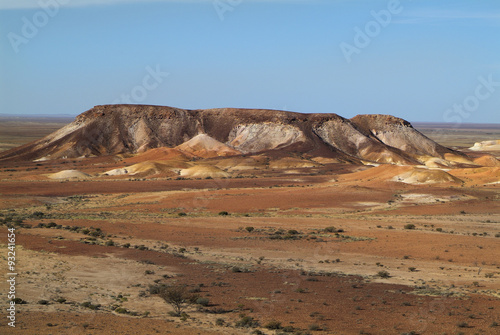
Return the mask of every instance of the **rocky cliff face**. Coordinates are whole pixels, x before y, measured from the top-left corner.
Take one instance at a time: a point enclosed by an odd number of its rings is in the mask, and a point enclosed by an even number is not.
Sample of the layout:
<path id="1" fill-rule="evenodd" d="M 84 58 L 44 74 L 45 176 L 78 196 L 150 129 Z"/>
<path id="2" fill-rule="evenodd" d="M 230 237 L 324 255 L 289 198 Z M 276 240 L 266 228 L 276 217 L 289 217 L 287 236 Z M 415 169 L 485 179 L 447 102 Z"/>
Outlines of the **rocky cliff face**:
<path id="1" fill-rule="evenodd" d="M 227 108 L 223 109 L 189 110 L 169 107 L 138 105 L 104 105 L 95 107 L 79 115 L 74 122 L 51 134 L 42 139 L 0 154 L 0 160 L 14 159 L 21 160 L 33 160 L 121 154 L 126 153 L 139 153 L 154 148 L 179 146 L 201 134 L 207 135 L 195 138 L 198 150 L 203 150 L 200 139 L 207 138 L 220 142 L 226 153 L 233 149 L 235 154 L 242 154 L 265 152 L 296 152 L 313 157 L 331 157 L 344 162 L 360 163 L 362 160 L 381 163 L 414 164 L 425 163 L 425 157 L 435 157 L 444 158 L 445 154 L 461 155 L 439 145 L 418 132 L 406 121 L 392 116 L 382 115 L 359 115 L 351 119 L 346 119 L 335 114 L 303 114 L 283 111 Z M 211 147 L 215 142 L 210 140 Z"/>

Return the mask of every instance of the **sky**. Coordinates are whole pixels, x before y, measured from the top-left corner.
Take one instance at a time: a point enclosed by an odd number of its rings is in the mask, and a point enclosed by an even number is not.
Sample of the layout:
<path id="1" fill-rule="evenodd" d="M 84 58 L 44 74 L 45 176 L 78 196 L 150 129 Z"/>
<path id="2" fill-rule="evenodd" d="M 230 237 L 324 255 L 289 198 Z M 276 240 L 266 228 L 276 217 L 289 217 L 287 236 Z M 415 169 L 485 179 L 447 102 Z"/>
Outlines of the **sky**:
<path id="1" fill-rule="evenodd" d="M 361 114 L 391 114 L 413 122 L 500 123 L 500 0 L 181 0 L 0 0 L 0 114 L 35 115 L 60 114 L 75 116 L 97 105 L 119 103 L 164 105 L 189 109 L 221 108 L 226 107 L 276 109 L 307 113 L 335 113 L 348 118 Z"/>

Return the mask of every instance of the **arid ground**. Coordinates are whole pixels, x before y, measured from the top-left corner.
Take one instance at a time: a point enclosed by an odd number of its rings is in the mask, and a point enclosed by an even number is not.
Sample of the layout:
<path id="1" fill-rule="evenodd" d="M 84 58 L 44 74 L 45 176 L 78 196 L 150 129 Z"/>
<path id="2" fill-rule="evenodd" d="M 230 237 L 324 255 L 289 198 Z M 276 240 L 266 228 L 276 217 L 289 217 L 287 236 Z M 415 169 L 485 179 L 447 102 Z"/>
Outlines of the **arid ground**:
<path id="1" fill-rule="evenodd" d="M 87 175 L 95 175 L 135 163 L 135 157 L 102 156 L 85 158 L 5 162 L 0 167 L 0 223 L 1 271 L 7 278 L 7 228 L 16 227 L 16 299 L 16 328 L 9 327 L 5 315 L 0 324 L 0 334 L 296 334 L 499 334 L 500 327 L 500 168 L 496 166 L 451 169 L 448 173 L 455 178 L 435 183 L 409 183 L 393 178 L 411 172 L 407 166 L 380 165 L 376 167 L 324 162 L 305 164 L 294 159 L 269 161 L 268 157 L 252 157 L 253 167 L 248 165 L 232 178 L 178 177 L 164 173 L 117 175 L 53 177 L 60 171 L 79 171 Z M 481 156 L 467 149 L 477 141 L 500 139 L 500 129 L 445 129 L 428 124 L 424 132 L 439 143 L 462 150 L 472 157 Z M 3 123 L 1 145 L 6 149 L 40 138 L 58 128 L 52 121 L 35 120 L 31 122 Z M 154 293 L 163 285 L 186 285 L 188 291 L 199 296 L 196 303 L 186 304 L 184 317 L 171 316 L 172 307 Z M 7 281 L 1 280 L 0 303 L 4 315 L 9 302 Z M 231 171 L 230 167 L 218 162 L 219 171 Z M 498 157 L 500 152 L 492 150 L 490 157 Z"/>

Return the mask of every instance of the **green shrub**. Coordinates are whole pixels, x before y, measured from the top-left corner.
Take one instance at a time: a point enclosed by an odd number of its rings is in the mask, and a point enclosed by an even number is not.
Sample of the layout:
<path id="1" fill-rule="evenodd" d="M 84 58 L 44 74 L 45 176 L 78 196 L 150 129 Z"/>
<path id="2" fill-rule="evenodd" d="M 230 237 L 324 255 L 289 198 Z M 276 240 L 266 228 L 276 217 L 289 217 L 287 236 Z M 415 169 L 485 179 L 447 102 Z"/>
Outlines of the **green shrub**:
<path id="1" fill-rule="evenodd" d="M 101 305 L 99 304 L 95 304 L 95 305 L 90 302 L 85 302 L 80 305 L 83 307 L 88 308 L 94 310 L 100 309 L 98 308 L 101 307 Z"/>
<path id="2" fill-rule="evenodd" d="M 313 331 L 317 331 L 321 330 L 321 327 L 317 324 L 312 324 L 308 326 L 309 330 Z"/>
<path id="3" fill-rule="evenodd" d="M 281 322 L 274 320 L 270 321 L 263 327 L 272 330 L 277 330 L 282 329 Z"/>
<path id="4" fill-rule="evenodd" d="M 10 301 L 12 301 L 16 304 L 27 304 L 27 302 L 20 298 L 15 298 Z"/>
<path id="5" fill-rule="evenodd" d="M 259 325 L 257 321 L 253 319 L 254 318 L 249 316 L 243 315 L 241 315 L 240 320 L 236 321 L 235 326 L 239 328 L 254 328 L 258 326 Z"/>
<path id="6" fill-rule="evenodd" d="M 389 272 L 388 272 L 384 270 L 380 271 L 376 274 L 381 278 L 389 278 L 390 276 Z"/>
<path id="7" fill-rule="evenodd" d="M 205 307 L 209 305 L 209 299 L 205 297 L 201 297 L 196 299 L 196 304 L 198 304 L 202 306 L 206 306 Z"/>

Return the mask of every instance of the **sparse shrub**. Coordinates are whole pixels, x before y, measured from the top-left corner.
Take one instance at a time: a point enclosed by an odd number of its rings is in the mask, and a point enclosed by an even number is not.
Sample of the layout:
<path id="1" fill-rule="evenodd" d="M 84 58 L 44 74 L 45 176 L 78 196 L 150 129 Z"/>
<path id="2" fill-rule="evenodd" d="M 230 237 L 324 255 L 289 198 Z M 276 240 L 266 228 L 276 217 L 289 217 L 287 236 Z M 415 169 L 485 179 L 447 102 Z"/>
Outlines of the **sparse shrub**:
<path id="1" fill-rule="evenodd" d="M 119 307 L 115 309 L 115 312 L 118 313 L 123 314 L 127 314 L 128 312 L 129 311 L 125 308 Z"/>
<path id="2" fill-rule="evenodd" d="M 189 293 L 197 293 L 201 292 L 201 287 L 204 285 L 202 284 L 198 285 L 197 284 L 194 288 L 189 290 Z"/>
<path id="3" fill-rule="evenodd" d="M 467 322 L 459 322 L 457 325 L 457 327 L 462 328 L 468 328 L 469 326 Z"/>
<path id="4" fill-rule="evenodd" d="M 150 294 L 158 294 L 160 293 L 162 289 L 166 288 L 166 285 L 164 284 L 159 284 L 155 285 L 149 285 L 148 290 Z"/>
<path id="5" fill-rule="evenodd" d="M 220 216 L 227 216 L 230 214 L 226 211 L 222 211 L 217 214 Z"/>
<path id="6" fill-rule="evenodd" d="M 36 211 L 30 216 L 33 218 L 42 218 L 46 215 L 42 212 L 40 211 Z"/>
<path id="7" fill-rule="evenodd" d="M 246 227 L 245 226 L 245 230 L 250 233 L 250 232 L 254 231 L 254 227 L 250 226 Z"/>
<path id="8" fill-rule="evenodd" d="M 324 232 L 334 233 L 338 231 L 337 230 L 336 227 L 332 226 L 324 228 Z"/>
<path id="9" fill-rule="evenodd" d="M 215 324 L 218 326 L 224 326 L 225 322 L 225 320 L 221 318 L 217 318 Z"/>
<path id="10" fill-rule="evenodd" d="M 312 331 L 320 331 L 321 329 L 321 327 L 317 324 L 313 324 L 309 325 L 308 329 Z"/>
<path id="11" fill-rule="evenodd" d="M 416 270 L 416 268 L 414 267 L 410 267 L 408 268 L 410 272 L 415 272 Z"/>
<path id="12" fill-rule="evenodd" d="M 492 322 L 490 325 L 490 327 L 493 327 L 491 328 L 496 327 L 497 327 L 500 325 L 496 322 Z"/>
<path id="13" fill-rule="evenodd" d="M 80 305 L 83 307 L 88 308 L 93 310 L 97 310 L 102 305 L 98 304 L 95 304 L 95 305 L 90 302 L 85 302 Z"/>
<path id="14" fill-rule="evenodd" d="M 406 224 L 404 227 L 404 229 L 411 230 L 415 229 L 417 227 L 413 224 Z"/>
<path id="15" fill-rule="evenodd" d="M 395 228 L 391 225 L 390 225 L 386 228 L 389 229 L 393 229 Z"/>
<path id="16" fill-rule="evenodd" d="M 299 233 L 297 230 L 293 229 L 292 230 L 288 230 L 287 234 L 288 233 L 290 235 L 298 235 Z"/>
<path id="17" fill-rule="evenodd" d="M 179 211 L 178 216 L 183 217 L 183 216 L 187 216 L 188 215 L 184 212 L 180 212 Z"/>
<path id="18" fill-rule="evenodd" d="M 236 320 L 235 326 L 239 328 L 254 328 L 258 326 L 259 325 L 257 321 L 252 317 L 244 315 L 241 315 L 239 320 L 237 322 Z"/>
<path id="19" fill-rule="evenodd" d="M 404 257 L 403 255 L 403 259 L 408 259 L 411 257 L 409 255 L 405 255 Z"/>
<path id="20" fill-rule="evenodd" d="M 39 299 L 38 304 L 43 305 L 48 305 L 49 303 L 49 301 L 45 300 L 40 300 Z"/>
<path id="21" fill-rule="evenodd" d="M 270 321 L 263 327 L 272 330 L 277 330 L 282 329 L 281 322 L 274 320 Z"/>
<path id="22" fill-rule="evenodd" d="M 380 271 L 376 274 L 381 278 L 389 278 L 390 276 L 389 272 L 388 272 L 384 270 Z"/>
<path id="23" fill-rule="evenodd" d="M 126 243 L 122 246 L 125 248 L 130 248 L 131 244 L 130 243 Z"/>
<path id="24" fill-rule="evenodd" d="M 58 303 L 62 303 L 66 302 L 66 299 L 61 297 L 62 298 L 59 298 L 55 301 Z"/>
<path id="25" fill-rule="evenodd" d="M 444 230 L 441 228 L 436 228 L 436 231 L 441 232 Z"/>
<path id="26" fill-rule="evenodd" d="M 201 297 L 196 299 L 196 304 L 200 305 L 205 307 L 209 305 L 209 299 L 205 297 Z"/>
<path id="27" fill-rule="evenodd" d="M 114 246 L 115 244 L 113 240 L 108 240 L 105 245 L 108 246 Z"/>
<path id="28" fill-rule="evenodd" d="M 20 298 L 17 297 L 11 300 L 12 301 L 16 304 L 27 304 L 27 302 Z"/>

